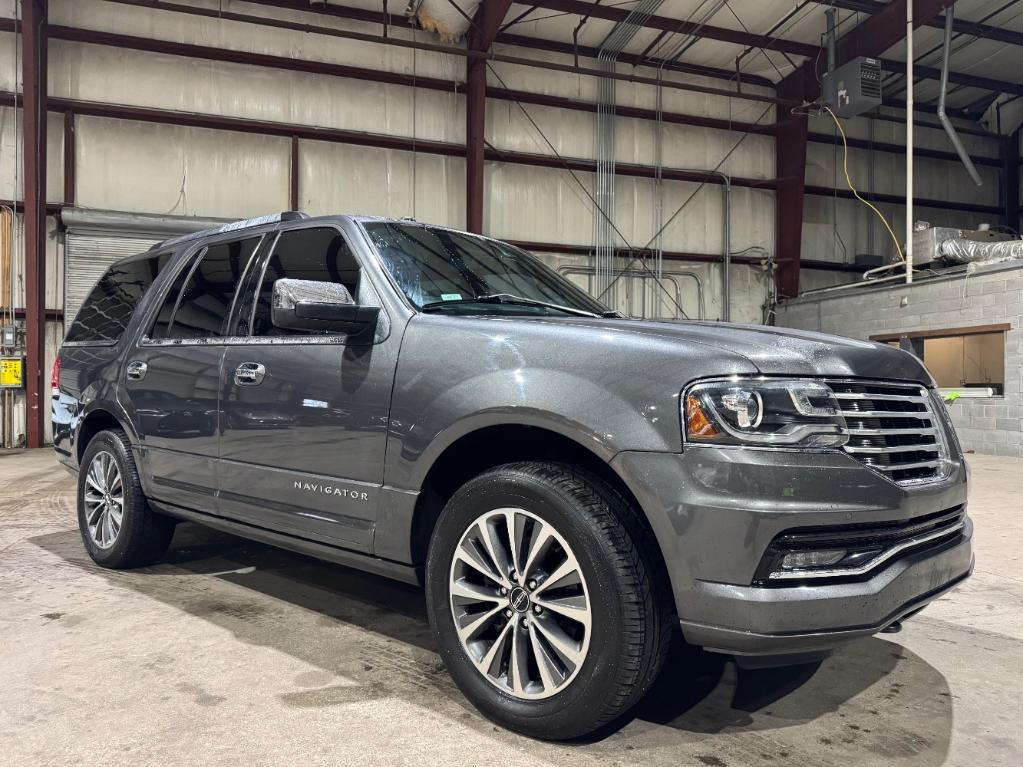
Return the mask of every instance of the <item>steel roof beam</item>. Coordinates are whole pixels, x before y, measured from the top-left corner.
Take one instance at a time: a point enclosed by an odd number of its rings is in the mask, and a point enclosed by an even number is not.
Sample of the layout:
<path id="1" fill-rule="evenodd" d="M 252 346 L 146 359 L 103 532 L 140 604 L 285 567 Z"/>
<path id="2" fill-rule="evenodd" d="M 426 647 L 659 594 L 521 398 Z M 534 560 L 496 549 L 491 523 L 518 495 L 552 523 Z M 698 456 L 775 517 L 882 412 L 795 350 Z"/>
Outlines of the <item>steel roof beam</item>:
<path id="1" fill-rule="evenodd" d="M 955 18 L 953 26 L 953 30 L 957 33 L 1019 46 L 1023 46 L 1023 33 L 1018 32 L 992 25 Z M 881 13 L 887 4 L 878 0 L 813 0 L 816 4 L 832 6 L 845 10 L 871 14 Z M 931 19 L 924 26 L 943 29 L 943 21 Z"/>
<path id="2" fill-rule="evenodd" d="M 820 51 L 819 46 L 768 35 L 706 25 L 660 16 L 653 16 L 641 24 L 648 28 L 677 33 L 755 48 L 760 48 L 816 59 Z M 627 18 L 630 12 L 627 7 L 598 5 L 580 0 L 540 0 L 540 5 L 549 9 L 589 16 L 617 22 Z M 958 84 L 1017 95 L 1023 95 L 1023 84 L 962 73 L 949 72 L 949 81 Z M 901 39 L 904 22 L 889 29 L 876 29 L 880 39 L 892 40 L 888 45 L 882 46 L 865 39 L 863 44 L 875 52 L 870 57 L 876 58 Z M 917 65 L 916 74 L 927 79 L 940 80 L 939 68 Z M 886 71 L 900 73 L 905 71 L 905 63 L 889 59 L 881 59 L 882 66 Z M 926 15 L 928 7 L 933 5 L 933 0 L 916 0 L 918 12 Z M 845 60 L 864 53 L 850 55 L 844 58 L 840 55 L 838 60 Z M 882 5 L 884 9 L 903 1 L 897 0 L 890 5 Z M 839 39 L 839 51 L 843 44 L 844 37 Z M 883 18 L 890 19 L 892 15 L 890 11 Z M 944 8 L 951 2 L 940 3 Z"/>
<path id="3" fill-rule="evenodd" d="M 805 57 L 815 57 L 820 50 L 819 46 L 767 35 L 753 33 L 656 15 L 654 15 L 642 22 L 641 26 L 671 33 L 701 37 L 748 47 L 763 48 Z M 539 6 L 552 10 L 618 22 L 627 18 L 632 13 L 628 6 L 601 5 L 580 0 L 539 0 Z"/>
<path id="4" fill-rule="evenodd" d="M 333 4 L 311 4 L 306 0 L 244 0 L 261 5 L 358 21 L 384 23 L 394 26 L 409 27 L 409 22 L 406 17 L 396 14 L 389 14 Z M 576 50 L 570 42 L 558 41 L 503 32 L 499 30 L 493 42 L 528 48 L 566 53 L 570 55 L 574 53 L 591 58 L 596 58 L 598 49 L 580 46 Z M 643 63 L 654 68 L 662 66 L 666 69 L 726 80 L 735 80 L 735 73 L 731 70 L 672 62 L 656 58 L 648 58 L 632 55 L 619 57 L 621 62 L 636 65 Z M 744 83 L 773 87 L 774 83 L 770 79 L 754 75 L 742 77 Z M 155 1 L 152 7 L 160 7 Z"/>

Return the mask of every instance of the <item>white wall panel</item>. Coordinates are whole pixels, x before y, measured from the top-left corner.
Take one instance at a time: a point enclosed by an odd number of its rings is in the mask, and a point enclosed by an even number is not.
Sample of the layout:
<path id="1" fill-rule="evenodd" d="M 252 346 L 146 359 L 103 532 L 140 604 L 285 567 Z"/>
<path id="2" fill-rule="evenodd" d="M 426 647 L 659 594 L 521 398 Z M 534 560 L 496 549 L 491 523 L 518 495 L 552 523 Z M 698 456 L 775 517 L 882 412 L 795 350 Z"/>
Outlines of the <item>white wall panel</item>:
<path id="1" fill-rule="evenodd" d="M 300 208 L 312 214 L 344 213 L 387 216 L 414 216 L 421 221 L 460 228 L 464 227 L 465 196 L 464 159 L 417 153 L 307 141 L 300 144 Z"/>
<path id="2" fill-rule="evenodd" d="M 593 220 L 592 173 L 571 174 L 557 169 L 539 168 L 500 163 L 488 163 L 486 171 L 486 192 L 488 201 L 484 224 L 487 231 L 499 238 L 581 245 L 591 245 Z M 697 192 L 698 184 L 664 181 L 664 222 L 692 195 L 681 212 L 664 231 L 661 247 L 666 250 L 716 254 L 723 251 L 723 211 L 722 190 L 719 185 L 707 184 Z M 614 224 L 632 247 L 641 248 L 648 246 L 655 234 L 655 191 L 652 179 L 619 177 Z M 735 187 L 732 196 L 732 250 L 757 245 L 773 249 L 773 197 L 771 193 Z"/>
<path id="3" fill-rule="evenodd" d="M 45 309 L 63 309 L 64 263 L 64 249 L 63 238 L 58 231 L 56 217 L 48 216 L 46 220 L 46 298 Z M 23 253 L 24 237 L 24 216 L 19 212 L 15 217 L 13 267 L 14 307 L 20 309 L 25 308 L 25 282 Z M 8 297 L 4 296 L 0 301 L 0 305 L 6 305 Z"/>
<path id="4" fill-rule="evenodd" d="M 929 198 L 998 206 L 999 169 L 988 166 L 976 166 L 984 184 L 979 187 L 974 184 L 962 163 L 917 157 L 914 166 L 914 179 L 918 196 Z M 849 149 L 849 172 L 855 186 L 863 193 L 869 189 L 875 192 L 887 194 L 905 194 L 905 157 L 894 153 Z M 806 184 L 846 188 L 842 149 L 818 143 L 809 143 L 807 154 Z M 868 184 L 873 166 L 873 185 Z"/>
<path id="5" fill-rule="evenodd" d="M 535 123 L 535 127 L 515 102 L 490 100 L 487 105 L 487 135 L 490 142 L 500 150 L 555 155 L 545 139 L 553 145 L 559 156 L 576 158 L 594 158 L 595 113 L 525 104 L 524 108 Z M 663 167 L 711 170 L 721 165 L 721 170 L 735 176 L 759 178 L 774 178 L 773 137 L 754 135 L 663 123 L 661 127 Z M 620 117 L 616 121 L 615 152 L 617 162 L 652 165 L 656 162 L 656 124 L 648 120 Z"/>
<path id="6" fill-rule="evenodd" d="M 283 138 L 88 117 L 79 117 L 77 130 L 78 164 L 77 172 L 78 202 L 80 206 L 135 212 L 244 218 L 287 209 L 289 204 L 290 140 Z"/>
<path id="7" fill-rule="evenodd" d="M 914 142 L 916 147 L 955 152 L 944 130 L 938 125 L 935 116 L 925 117 L 928 121 L 934 123 L 935 127 L 923 126 L 918 124 L 914 126 Z M 905 126 L 903 122 L 874 119 L 873 124 L 873 141 L 888 143 L 905 146 Z M 998 145 L 997 140 L 960 132 L 960 137 L 967 150 L 973 155 L 992 157 L 998 157 Z M 842 127 L 848 137 L 869 140 L 871 136 L 871 120 L 864 118 L 842 119 Z M 824 115 L 810 118 L 809 131 L 818 133 L 837 134 L 833 121 L 829 115 Z"/>
<path id="8" fill-rule="evenodd" d="M 135 8 L 92 0 L 64 0 L 51 3 L 51 23 L 147 37 L 155 37 L 172 41 L 353 65 L 377 70 L 396 71 L 449 79 L 464 77 L 464 57 L 421 51 L 280 29 L 143 8 Z M 214 0 L 200 0 L 191 4 L 213 9 L 227 9 L 246 14 L 381 35 L 381 25 L 332 18 L 321 14 Z M 389 32 L 391 37 L 437 41 L 435 36 L 403 26 L 391 26 Z"/>
<path id="9" fill-rule="evenodd" d="M 517 64 L 495 62 L 488 74 L 488 83 L 501 88 L 503 82 L 508 88 L 517 89 L 587 101 L 595 101 L 597 92 L 597 79 L 589 75 L 566 73 L 560 74 Z M 689 113 L 704 116 L 753 122 L 766 110 L 762 123 L 772 123 L 774 107 L 764 103 L 688 91 L 662 86 L 662 108 L 666 111 Z M 617 102 L 624 105 L 653 109 L 656 105 L 656 86 L 619 81 L 617 85 Z M 521 48 L 499 44 L 494 46 L 494 51 L 537 61 L 548 61 L 566 65 L 575 64 L 572 55 Z M 662 72 L 664 81 L 673 81 L 714 88 L 728 88 L 720 80 L 672 72 Z M 648 67 L 635 68 L 621 64 L 618 71 L 648 77 L 657 77 L 656 69 Z M 753 93 L 768 93 L 765 89 L 754 86 L 744 86 L 744 90 Z M 589 59 L 581 59 L 581 66 L 596 69 L 595 63 Z"/>
<path id="10" fill-rule="evenodd" d="M 463 141 L 464 131 L 464 99 L 456 94 L 321 75 L 222 62 L 214 62 L 93 45 L 55 41 L 51 45 L 51 78 L 55 96 L 107 103 L 124 104 L 323 127 L 337 128 L 442 141 Z"/>
<path id="11" fill-rule="evenodd" d="M 0 32 L 0 90 L 11 92 L 17 91 L 16 82 L 20 82 L 20 74 L 21 66 L 17 35 L 10 32 Z M 0 17 L 13 18 L 13 11 L 8 12 L 0 9 Z"/>
<path id="12" fill-rule="evenodd" d="M 843 261 L 850 260 L 858 253 L 871 253 L 894 257 L 896 250 L 890 235 L 875 214 L 858 201 L 854 200 L 806 196 L 802 240 L 802 253 L 804 258 Z M 959 211 L 939 210 L 914 206 L 915 220 L 925 220 L 937 225 L 975 228 L 979 222 L 992 218 L 979 214 Z M 884 213 L 901 244 L 904 239 L 904 207 L 879 203 L 878 208 Z"/>
<path id="13" fill-rule="evenodd" d="M 593 210 L 591 201 L 569 173 L 554 169 L 499 163 L 487 163 L 485 170 L 484 192 L 488 202 L 484 209 L 484 231 L 498 238 L 573 244 L 589 244 L 592 240 Z M 574 174 L 589 191 L 592 187 L 592 175 L 585 173 Z"/>
<path id="14" fill-rule="evenodd" d="M 24 184 L 21 146 L 23 130 L 23 110 L 10 107 L 0 107 L 0 199 L 23 199 Z M 47 129 L 47 183 L 46 198 L 48 202 L 61 202 L 63 195 L 63 116 L 52 112 L 48 114 Z"/>

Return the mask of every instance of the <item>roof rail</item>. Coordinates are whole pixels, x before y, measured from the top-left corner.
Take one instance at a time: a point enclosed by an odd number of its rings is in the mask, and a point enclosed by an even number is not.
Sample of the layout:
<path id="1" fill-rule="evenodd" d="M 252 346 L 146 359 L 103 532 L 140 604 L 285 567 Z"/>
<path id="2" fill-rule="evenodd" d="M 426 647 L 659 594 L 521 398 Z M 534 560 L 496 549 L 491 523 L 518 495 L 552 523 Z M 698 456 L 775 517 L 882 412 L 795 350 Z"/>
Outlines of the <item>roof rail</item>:
<path id="1" fill-rule="evenodd" d="M 302 220 L 310 217 L 307 213 L 300 211 L 285 211 L 277 214 L 270 214 L 258 217 L 227 223 L 215 228 L 201 230 L 176 237 L 154 244 L 151 249 L 156 249 L 218 234 L 251 228 L 271 223 Z"/>

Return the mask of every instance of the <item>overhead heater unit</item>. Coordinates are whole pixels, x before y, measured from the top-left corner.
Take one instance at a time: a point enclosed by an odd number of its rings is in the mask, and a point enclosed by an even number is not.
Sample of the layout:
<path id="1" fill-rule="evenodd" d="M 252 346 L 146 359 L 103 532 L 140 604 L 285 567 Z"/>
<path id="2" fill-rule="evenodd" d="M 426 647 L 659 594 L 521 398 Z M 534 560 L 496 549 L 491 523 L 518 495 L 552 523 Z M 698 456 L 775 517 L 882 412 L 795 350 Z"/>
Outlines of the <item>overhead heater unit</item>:
<path id="1" fill-rule="evenodd" d="M 882 103 L 881 92 L 881 64 L 878 59 L 858 57 L 825 74 L 822 80 L 822 91 L 824 100 L 837 116 L 844 118 L 855 117 L 879 107 Z"/>
<path id="2" fill-rule="evenodd" d="M 838 117 L 847 118 L 855 117 L 879 107 L 882 102 L 882 72 L 880 60 L 866 57 L 857 57 L 836 68 L 834 9 L 827 9 L 827 42 L 828 64 L 827 72 L 822 79 L 822 97 L 824 102 Z"/>

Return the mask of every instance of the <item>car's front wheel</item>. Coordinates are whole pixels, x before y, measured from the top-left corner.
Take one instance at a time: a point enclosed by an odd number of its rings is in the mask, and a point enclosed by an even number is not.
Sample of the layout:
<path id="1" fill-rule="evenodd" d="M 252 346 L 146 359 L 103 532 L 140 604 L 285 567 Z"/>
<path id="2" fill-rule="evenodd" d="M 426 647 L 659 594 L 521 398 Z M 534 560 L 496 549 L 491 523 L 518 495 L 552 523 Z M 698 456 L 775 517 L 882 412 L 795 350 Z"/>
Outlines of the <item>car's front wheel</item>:
<path id="1" fill-rule="evenodd" d="M 439 637 L 443 659 L 458 686 L 482 712 L 504 726 L 535 737 L 561 739 L 586 735 L 627 711 L 651 685 L 667 650 L 670 616 L 645 534 L 634 511 L 620 494 L 594 476 L 559 464 L 519 463 L 498 467 L 469 481 L 451 497 L 438 522 L 427 560 L 427 592 L 431 621 Z"/>

